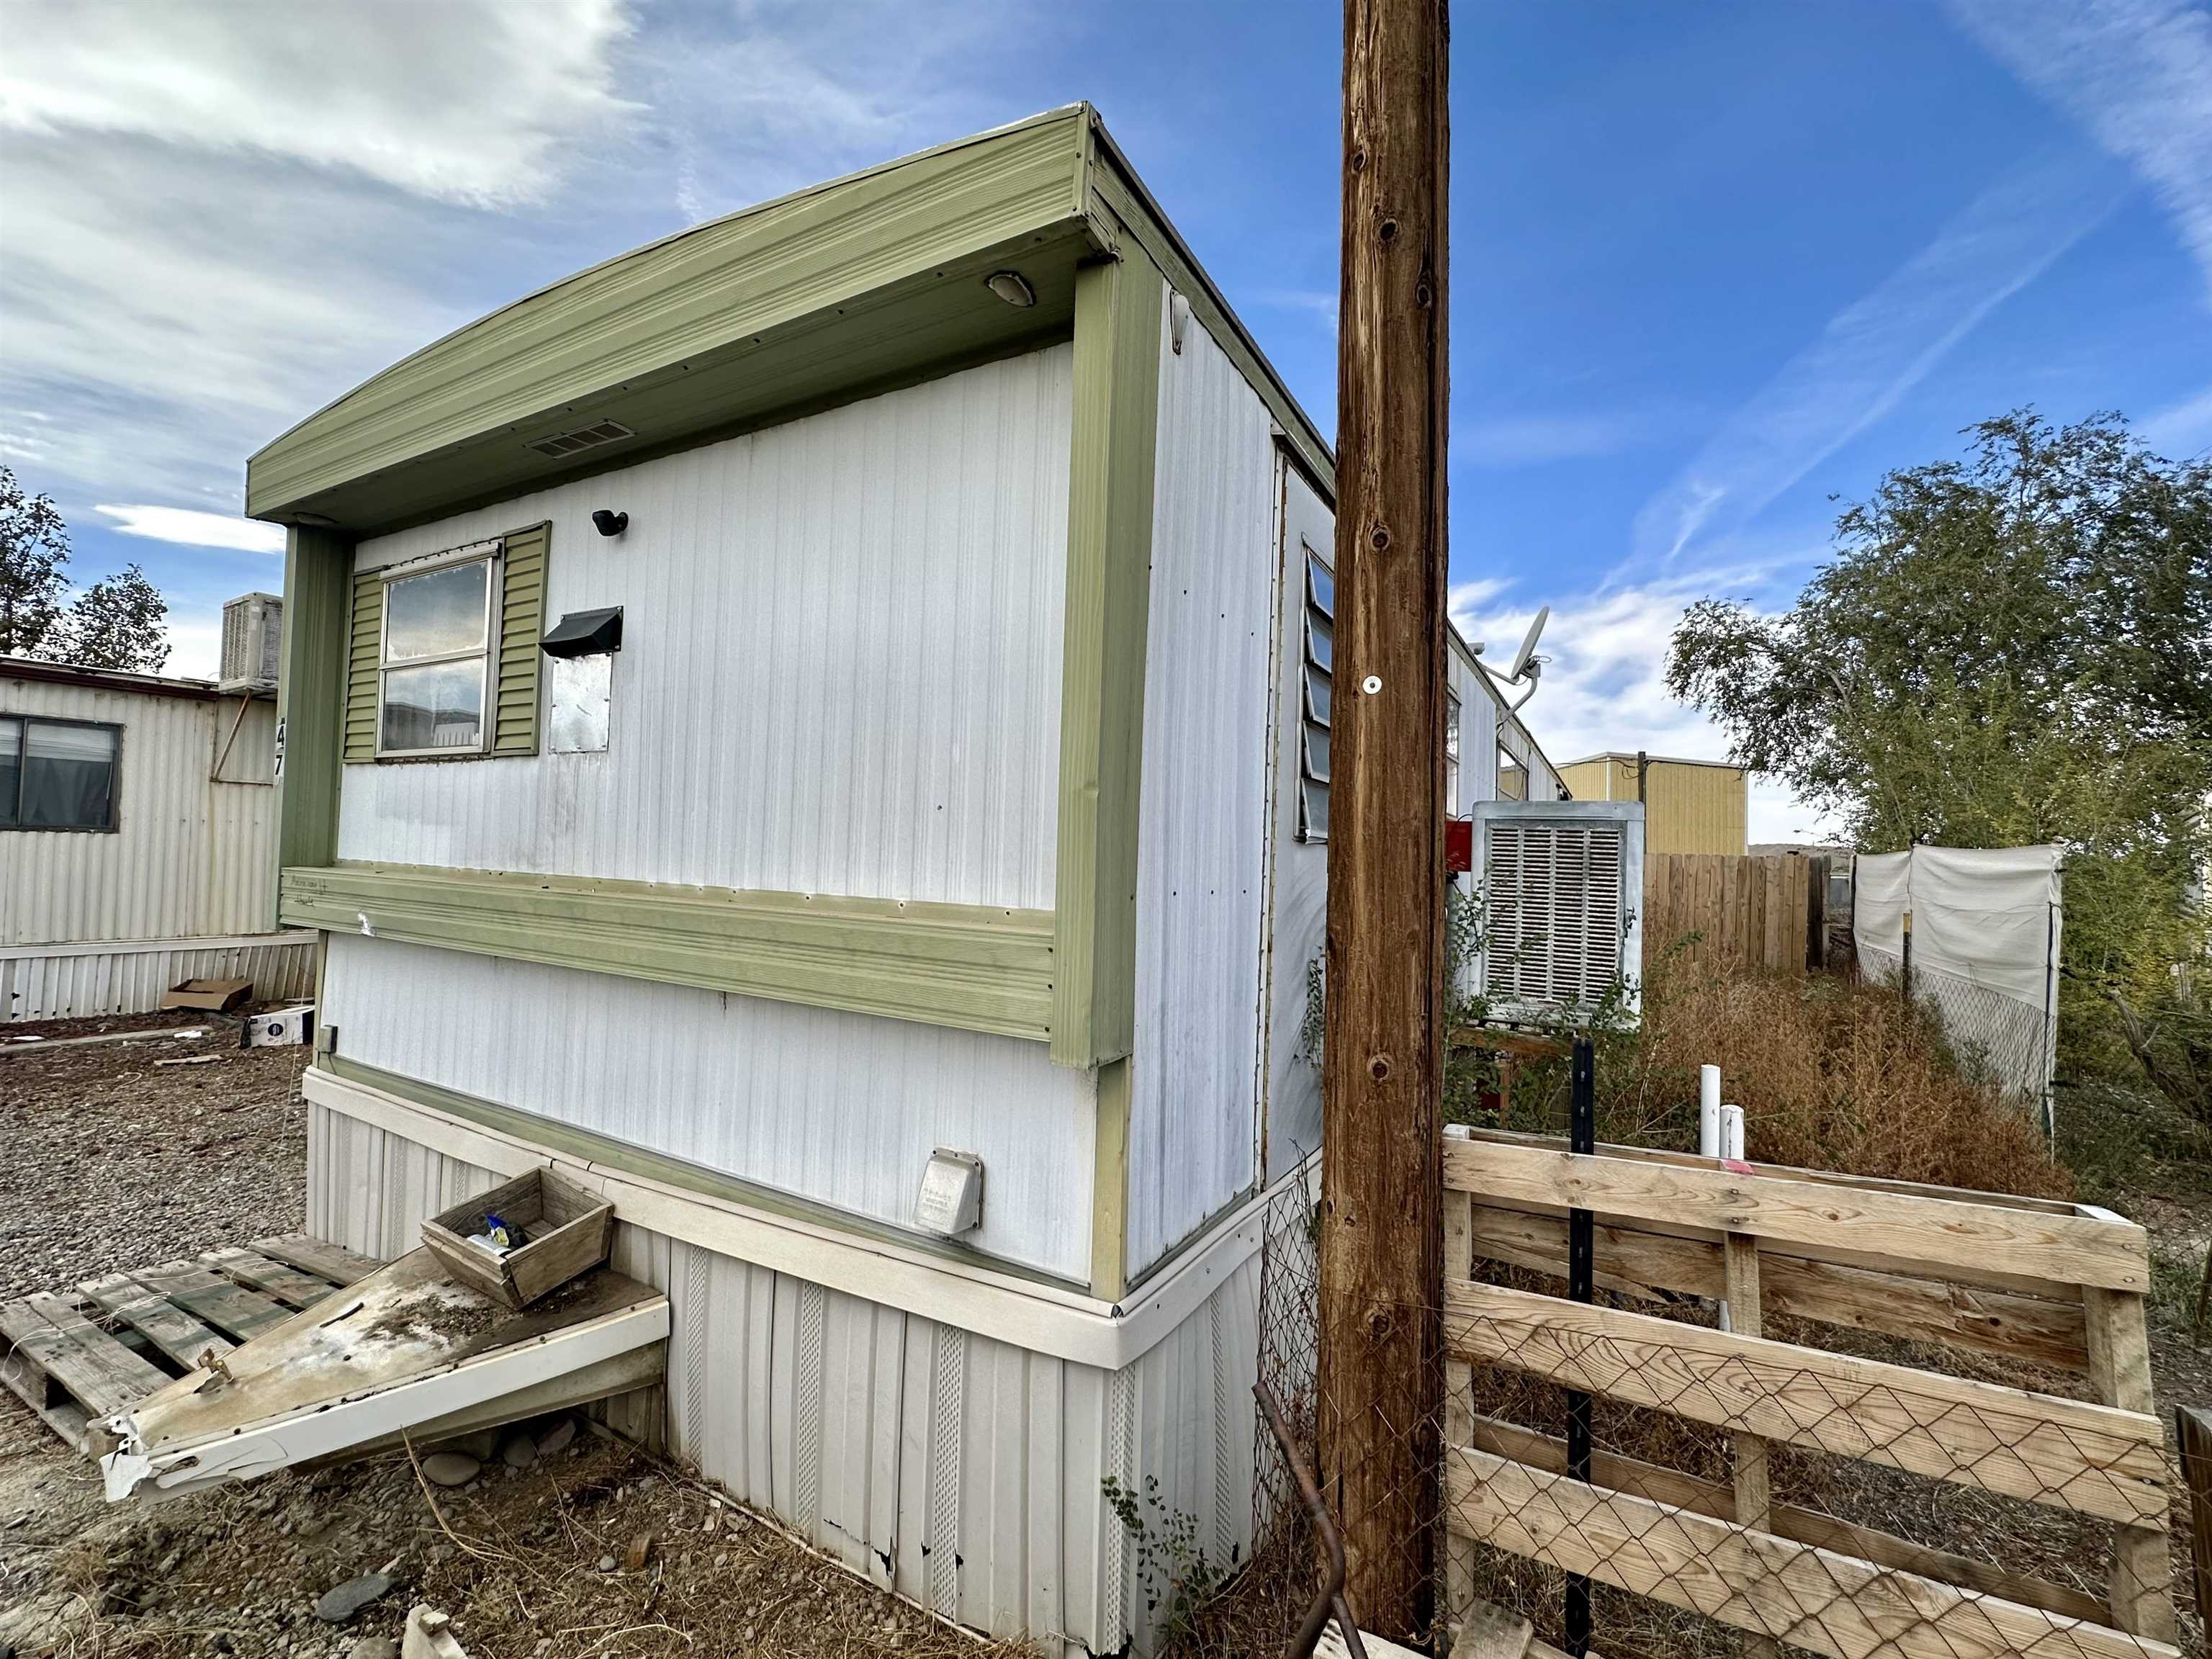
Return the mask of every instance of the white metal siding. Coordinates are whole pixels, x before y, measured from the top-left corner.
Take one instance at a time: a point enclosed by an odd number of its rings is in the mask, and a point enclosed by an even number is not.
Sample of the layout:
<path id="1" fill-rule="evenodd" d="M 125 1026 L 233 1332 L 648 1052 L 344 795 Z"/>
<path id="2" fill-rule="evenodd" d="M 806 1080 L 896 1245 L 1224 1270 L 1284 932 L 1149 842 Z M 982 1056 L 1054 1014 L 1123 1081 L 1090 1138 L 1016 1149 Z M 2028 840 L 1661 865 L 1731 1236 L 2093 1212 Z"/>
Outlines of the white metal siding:
<path id="1" fill-rule="evenodd" d="M 163 994 L 183 980 L 198 977 L 242 977 L 252 979 L 257 999 L 297 1000 L 313 995 L 313 949 L 312 936 L 271 934 L 247 943 L 159 945 L 133 949 L 0 953 L 0 1021 L 27 1021 L 148 1012 L 156 1008 Z"/>
<path id="2" fill-rule="evenodd" d="M 1146 672 L 1138 883 L 1138 930 L 1129 1158 L 1129 1268 L 1140 1273 L 1255 1183 L 1261 918 L 1266 851 L 1274 459 L 1268 410 L 1206 330 L 1192 319 L 1180 355 L 1170 350 L 1164 334 Z"/>
<path id="3" fill-rule="evenodd" d="M 1310 966 L 1319 958 L 1326 934 L 1327 847 L 1297 840 L 1301 712 L 1304 677 L 1302 636 L 1307 547 L 1333 565 L 1334 517 L 1328 507 L 1295 471 L 1282 468 L 1278 563 L 1275 759 L 1273 786 L 1267 979 L 1270 1027 L 1267 1040 L 1268 1097 L 1266 1110 L 1266 1178 L 1273 1182 L 1318 1148 L 1321 1131 L 1321 1078 L 1316 1066 L 1298 1054 L 1301 1030 L 1308 1012 Z"/>
<path id="4" fill-rule="evenodd" d="M 980 1154 L 987 1168 L 982 1226 L 966 1238 L 982 1252 L 1076 1280 L 1088 1278 L 1096 1107 L 1091 1076 L 1052 1064 L 1042 1043 L 627 978 L 332 933 L 321 1018 L 338 1027 L 339 1054 L 362 1063 L 545 1117 L 895 1225 L 906 1226 L 930 1152 L 940 1145 Z"/>
<path id="5" fill-rule="evenodd" d="M 624 642 L 615 665 L 611 744 L 606 753 L 343 768 L 339 853 L 346 859 L 1042 908 L 1053 904 L 1073 356 L 1062 344 L 731 440 L 599 475 L 362 544 L 356 566 L 366 569 L 550 519 L 546 623 L 582 608 L 623 606 Z M 627 533 L 603 539 L 589 521 L 599 507 L 629 512 Z"/>
<path id="6" fill-rule="evenodd" d="M 668 1448 L 747 1504 L 772 1511 L 854 1570 L 964 1624 L 1002 1636 L 1033 1635 L 1073 1656 L 1120 1651 L 1133 1630 L 1137 1652 L 1148 1652 L 1165 1605 L 1148 1614 L 1134 1552 L 1103 1501 L 1107 1474 L 1140 1492 L 1150 1476 L 1171 1509 L 1197 1518 L 1200 1544 L 1218 1565 L 1249 1553 L 1259 1258 L 1249 1258 L 1174 1332 L 1119 1373 L 1057 1359 L 620 1223 L 612 1265 L 668 1292 L 673 1307 L 666 1389 Z M 412 1249 L 422 1218 L 496 1184 L 496 1175 L 311 1103 L 308 1228 L 318 1236 L 380 1257 Z M 659 1424 L 633 1416 L 625 1426 L 653 1437 Z"/>
<path id="7" fill-rule="evenodd" d="M 211 776 L 219 750 L 239 717 L 239 703 L 10 678 L 0 674 L 0 713 L 112 723 L 122 726 L 118 833 L 0 830 L 0 947 L 46 943 L 207 938 L 269 931 L 275 923 L 270 882 L 277 793 L 268 781 L 276 715 L 266 700 L 250 703 L 223 775 L 258 775 L 257 782 L 216 782 Z"/>

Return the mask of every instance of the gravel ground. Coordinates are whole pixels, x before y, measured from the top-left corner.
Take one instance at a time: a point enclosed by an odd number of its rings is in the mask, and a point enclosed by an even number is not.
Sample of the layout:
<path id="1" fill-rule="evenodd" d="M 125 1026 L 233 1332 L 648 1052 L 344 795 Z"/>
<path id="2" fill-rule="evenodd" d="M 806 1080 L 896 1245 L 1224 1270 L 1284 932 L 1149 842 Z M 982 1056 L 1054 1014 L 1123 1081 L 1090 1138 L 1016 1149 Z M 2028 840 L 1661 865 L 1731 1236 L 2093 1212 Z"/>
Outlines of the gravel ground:
<path id="1" fill-rule="evenodd" d="M 391 1659 L 409 1606 L 423 1601 L 445 1611 L 472 1659 L 627 1659 L 675 1655 L 831 1659 L 894 1652 L 918 1659 L 1027 1659 L 1030 1647 L 981 1644 L 866 1584 L 672 1465 L 568 1419 L 526 1425 L 512 1468 L 490 1437 L 464 1443 L 483 1467 L 465 1486 L 434 1494 L 404 1451 L 318 1472 L 289 1471 L 147 1507 L 107 1508 L 95 1466 L 64 1447 L 13 1395 L 0 1389 L 0 1659 L 181 1659 L 224 1653 L 251 1659 Z M 0 1132 L 12 1202 L 0 1215 L 0 1297 L 64 1287 L 116 1268 L 147 1266 L 301 1226 L 306 1133 L 298 1085 L 305 1049 L 237 1050 L 234 1029 L 216 1023 L 202 1040 L 174 1036 L 0 1056 Z M 319 1601 L 369 1574 L 390 1583 L 343 1620 L 318 1617 Z M 114 1021 L 33 1028 L 58 1037 Z M 205 1054 L 211 1063 L 163 1066 L 156 1060 Z M 174 1016 L 140 1023 L 174 1029 Z"/>
<path id="2" fill-rule="evenodd" d="M 306 1048 L 238 1049 L 235 1025 L 204 1022 L 200 1038 L 180 1037 L 173 1014 L 144 1040 L 0 1054 L 0 1144 L 6 1145 L 10 1203 L 0 1210 L 0 1299 L 71 1286 L 85 1278 L 194 1256 L 201 1250 L 302 1228 L 307 1120 L 297 1083 L 309 1055 Z M 85 1025 L 121 1022 L 62 1022 L 24 1029 L 64 1036 Z M 160 1065 L 161 1060 L 212 1055 L 204 1064 Z"/>

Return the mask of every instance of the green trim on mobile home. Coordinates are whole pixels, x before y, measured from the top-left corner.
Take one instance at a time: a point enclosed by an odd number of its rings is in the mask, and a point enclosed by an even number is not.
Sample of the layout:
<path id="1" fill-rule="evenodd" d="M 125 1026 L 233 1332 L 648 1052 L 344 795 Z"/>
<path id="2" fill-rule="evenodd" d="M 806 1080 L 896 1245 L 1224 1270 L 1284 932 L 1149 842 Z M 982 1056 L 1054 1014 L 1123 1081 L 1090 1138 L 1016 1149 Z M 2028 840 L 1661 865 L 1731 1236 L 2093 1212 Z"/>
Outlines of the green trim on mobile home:
<path id="1" fill-rule="evenodd" d="M 1082 1067 L 1127 1055 L 1133 1033 L 1138 820 L 1163 294 L 1161 276 L 1140 249 L 1130 246 L 1119 259 L 1084 268 L 1078 283 L 1060 761 L 1053 1059 Z"/>
<path id="2" fill-rule="evenodd" d="M 431 946 L 1042 1041 L 1049 1039 L 1052 969 L 1052 913 L 432 867 L 346 864 L 284 871 L 279 910 L 286 927 L 324 928 Z"/>
<path id="3" fill-rule="evenodd" d="M 1261 395 L 1298 465 L 1328 493 L 1334 457 L 1088 108 L 1079 104 L 850 176 L 680 233 L 552 285 L 420 350 L 277 439 L 248 464 L 248 512 L 291 524 L 285 696 L 296 710 L 283 796 L 284 915 L 290 924 L 375 932 L 434 945 L 1048 1041 L 1055 1062 L 1090 1069 L 1127 1055 L 1134 1030 L 1135 894 L 1153 479 L 1164 306 L 1179 295 Z M 1009 912 L 772 894 L 709 893 L 462 871 L 373 871 L 337 865 L 338 762 L 374 759 L 381 580 L 350 568 L 355 541 L 770 424 L 1072 337 L 1074 362 L 1054 910 Z M 493 756 L 538 752 L 546 527 L 509 533 Z M 984 279 L 1016 270 L 1035 303 L 1009 305 Z"/>
<path id="4" fill-rule="evenodd" d="M 279 821 L 275 854 L 278 871 L 295 866 L 329 864 L 336 858 L 340 767 L 343 744 L 351 542 L 325 529 L 295 526 L 288 532 L 278 708 L 282 739 Z"/>

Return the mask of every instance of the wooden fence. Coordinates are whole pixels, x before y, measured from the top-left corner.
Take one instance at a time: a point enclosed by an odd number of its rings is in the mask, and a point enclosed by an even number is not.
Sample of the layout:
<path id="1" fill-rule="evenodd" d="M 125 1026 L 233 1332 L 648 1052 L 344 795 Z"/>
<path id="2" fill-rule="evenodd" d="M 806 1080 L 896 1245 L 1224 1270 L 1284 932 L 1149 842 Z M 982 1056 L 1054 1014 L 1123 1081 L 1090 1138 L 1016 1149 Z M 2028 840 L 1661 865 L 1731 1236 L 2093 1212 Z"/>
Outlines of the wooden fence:
<path id="1" fill-rule="evenodd" d="M 2143 1302 L 2150 1270 L 2143 1231 L 2102 1209 L 1619 1147 L 1577 1158 L 1555 1139 L 1480 1131 L 1445 1140 L 1446 1587 L 1454 1620 L 1485 1599 L 1540 1602 L 1575 1574 L 1607 1600 L 1594 1650 L 1706 1651 L 1695 1615 L 1737 1629 L 1746 1656 L 1792 1647 L 1841 1659 L 2170 1658 L 2178 1654 L 2168 1552 L 2169 1478 L 2160 1420 L 2154 1415 Z M 1595 1304 L 1517 1288 L 1566 1275 L 1571 1206 L 1595 1212 Z M 2111 1547 L 2102 1592 L 2052 1580 L 2092 1558 L 2090 1544 L 2049 1545 L 2054 1524 Z M 1570 1479 L 1565 1416 L 1592 1412 L 1599 1425 L 1586 1480 Z M 1955 1350 L 1965 1376 L 1894 1361 L 1938 1357 L 1891 1339 Z M 1557 1602 L 1510 1609 L 1559 1637 Z M 1784 1320 L 1788 1341 L 1761 1336 L 1763 1322 Z M 1834 1336 L 1856 1352 L 1806 1345 Z"/>
<path id="2" fill-rule="evenodd" d="M 1826 860 L 1800 856 L 1647 853 L 1644 866 L 1643 937 L 1646 963 L 1695 934 L 1683 951 L 1685 959 L 1717 969 L 1799 973 L 1824 965 Z"/>

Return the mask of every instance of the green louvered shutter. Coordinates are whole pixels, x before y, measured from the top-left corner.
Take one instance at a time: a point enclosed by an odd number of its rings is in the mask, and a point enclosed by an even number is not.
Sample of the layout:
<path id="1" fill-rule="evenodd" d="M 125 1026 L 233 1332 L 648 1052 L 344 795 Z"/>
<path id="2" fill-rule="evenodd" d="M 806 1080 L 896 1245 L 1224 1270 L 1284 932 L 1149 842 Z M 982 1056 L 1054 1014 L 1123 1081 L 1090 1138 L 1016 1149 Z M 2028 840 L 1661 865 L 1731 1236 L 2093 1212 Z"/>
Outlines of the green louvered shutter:
<path id="1" fill-rule="evenodd" d="M 346 763 L 371 762 L 375 759 L 378 711 L 378 689 L 384 586 L 382 571 L 366 571 L 355 574 L 351 610 L 351 623 L 345 707 L 343 759 Z"/>
<path id="2" fill-rule="evenodd" d="M 550 541 L 550 523 L 506 535 L 496 683 L 495 724 L 492 753 L 495 756 L 526 756 L 538 753 L 539 641 L 544 628 L 545 568 Z"/>

